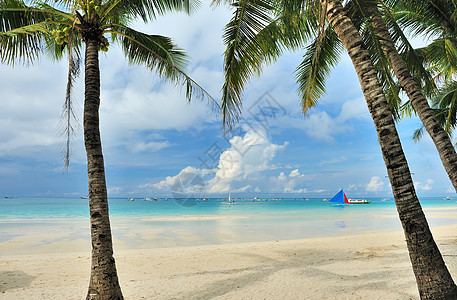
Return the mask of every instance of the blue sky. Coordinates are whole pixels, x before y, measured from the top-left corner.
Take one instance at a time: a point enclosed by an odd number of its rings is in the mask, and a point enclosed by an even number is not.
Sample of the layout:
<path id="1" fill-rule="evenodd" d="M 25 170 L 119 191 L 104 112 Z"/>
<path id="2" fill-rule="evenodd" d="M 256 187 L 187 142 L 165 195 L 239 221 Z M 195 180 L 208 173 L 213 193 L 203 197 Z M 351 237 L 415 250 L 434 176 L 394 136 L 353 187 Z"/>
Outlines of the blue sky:
<path id="1" fill-rule="evenodd" d="M 110 197 L 168 197 L 180 190 L 177 183 L 191 178 L 200 180 L 197 191 L 208 196 L 227 196 L 231 190 L 233 197 L 253 196 L 330 197 L 343 187 L 350 197 L 392 196 L 373 123 L 366 107 L 355 72 L 348 58 L 344 56 L 327 83 L 327 93 L 304 119 L 301 113 L 293 73 L 301 58 L 301 53 L 287 53 L 259 77 L 249 83 L 244 94 L 243 120 L 227 138 L 222 134 L 220 117 L 212 113 L 204 101 L 187 104 L 179 87 L 168 84 L 143 67 L 129 66 L 117 46 L 112 46 L 107 55 L 101 54 L 102 89 L 101 94 L 101 129 L 108 188 Z M 73 139 L 71 163 L 68 172 L 64 171 L 61 156 L 64 138 L 59 135 L 58 126 L 65 93 L 67 62 L 54 62 L 44 57 L 30 68 L 1 66 L 0 115 L 0 196 L 67 197 L 87 195 L 86 163 L 81 127 Z M 222 31 L 231 16 L 226 7 L 212 8 L 205 2 L 199 11 L 189 17 L 183 14 L 173 14 L 146 25 L 138 24 L 136 28 L 145 32 L 170 36 L 191 56 L 187 72 L 218 100 L 223 80 L 223 54 Z M 419 196 L 452 196 L 454 192 L 431 140 L 427 137 L 417 144 L 409 139 L 419 124 L 418 119 L 408 119 L 397 125 Z M 77 104 L 77 115 L 82 121 L 83 83 L 81 77 L 75 88 L 74 98 Z M 251 113 L 270 108 L 275 108 L 275 114 L 265 114 L 264 122 L 253 119 Z M 194 180 L 188 187 L 195 189 Z"/>

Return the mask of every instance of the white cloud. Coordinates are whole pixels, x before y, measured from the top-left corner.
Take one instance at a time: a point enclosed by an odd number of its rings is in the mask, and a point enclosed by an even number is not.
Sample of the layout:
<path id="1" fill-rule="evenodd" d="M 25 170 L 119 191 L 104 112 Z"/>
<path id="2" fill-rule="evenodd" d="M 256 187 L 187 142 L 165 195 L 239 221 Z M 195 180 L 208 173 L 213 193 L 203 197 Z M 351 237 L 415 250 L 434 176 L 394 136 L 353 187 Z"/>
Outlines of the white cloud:
<path id="1" fill-rule="evenodd" d="M 189 166 L 180 171 L 178 175 L 174 176 L 169 176 L 157 183 L 147 184 L 147 187 L 162 190 L 168 189 L 181 184 L 180 181 L 186 184 L 196 184 L 194 177 L 204 178 L 208 178 L 204 183 L 206 193 L 210 194 L 227 193 L 231 191 L 236 192 L 241 192 L 252 191 L 252 185 L 246 183 L 257 179 L 263 171 L 277 168 L 272 162 L 278 151 L 283 149 L 287 146 L 287 142 L 282 145 L 273 144 L 269 140 L 265 131 L 261 129 L 246 128 L 245 136 L 234 136 L 229 140 L 230 146 L 219 155 L 217 167 L 213 170 L 207 169 L 200 169 Z M 293 170 L 291 174 L 293 178 L 301 178 L 304 176 L 299 174 L 298 170 Z M 258 192 L 258 186 L 253 190 Z M 193 191 L 190 186 L 188 192 Z"/>
<path id="2" fill-rule="evenodd" d="M 3 65 L 0 71 L 0 79 L 3 83 L 0 92 L 1 105 L 0 114 L 0 157 L 6 154 L 19 155 L 36 152 L 43 147 L 53 147 L 55 152 L 51 154 L 54 159 L 59 149 L 59 144 L 65 140 L 60 137 L 58 129 L 61 109 L 65 99 L 65 64 L 59 63 L 54 65 L 37 62 L 35 67 L 27 68 L 19 66 L 13 69 Z"/>
<path id="3" fill-rule="evenodd" d="M 363 98 L 356 98 L 358 99 L 349 100 L 343 103 L 339 116 L 333 117 L 329 116 L 326 111 L 320 111 L 314 108 L 307 114 L 304 123 L 304 129 L 308 135 L 316 139 L 328 142 L 334 142 L 335 140 L 334 135 L 353 129 L 348 122 L 357 119 L 370 119 L 370 115 L 366 103 Z"/>
<path id="4" fill-rule="evenodd" d="M 263 129 L 245 128 L 246 132 L 244 136 L 235 136 L 230 139 L 230 148 L 224 151 L 220 156 L 219 161 L 215 175 L 208 183 L 208 193 L 224 193 L 229 192 L 232 188 L 236 188 L 234 184 L 243 182 L 247 179 L 252 179 L 253 176 L 265 170 L 276 168 L 271 163 L 277 152 L 287 146 L 287 142 L 282 145 L 273 144 L 269 140 L 266 133 Z"/>
<path id="5" fill-rule="evenodd" d="M 188 129 L 200 125 L 203 120 L 208 120 L 208 110 L 205 102 L 196 101 L 187 106 L 184 90 L 172 84 L 166 84 L 151 71 L 143 66 L 130 66 L 119 46 L 113 44 L 108 53 L 100 56 L 101 80 L 101 127 L 104 149 L 108 150 L 112 144 L 119 144 L 119 137 L 131 136 L 135 131 L 161 129 Z M 51 61 L 44 56 L 28 68 L 17 64 L 14 68 L 3 66 L 0 70 L 0 80 L 4 83 L 0 91 L 0 157 L 8 154 L 29 156 L 38 150 L 48 153 L 48 159 L 54 160 L 64 139 L 60 137 L 57 129 L 61 110 L 65 97 L 68 62 L 65 58 L 58 62 Z M 204 1 L 198 11 L 189 16 L 183 13 L 171 13 L 155 19 L 152 26 L 140 21 L 134 23 L 132 27 L 147 33 L 169 36 L 182 48 L 186 50 L 191 58 L 187 70 L 188 74 L 217 99 L 223 79 L 223 72 L 220 68 L 224 46 L 221 36 L 224 27 L 231 16 L 231 12 L 225 7 L 211 7 L 210 1 Z M 82 121 L 82 106 L 84 91 L 83 75 L 76 82 L 73 94 L 76 106 L 76 115 Z M 75 142 L 82 143 L 82 129 L 75 138 Z M 156 148 L 151 144 L 146 147 Z"/>
<path id="6" fill-rule="evenodd" d="M 192 183 L 196 183 L 195 182 L 194 178 L 196 177 L 201 178 L 212 172 L 212 170 L 193 168 L 195 167 L 188 166 L 180 171 L 178 175 L 174 176 L 168 176 L 163 180 L 157 183 L 149 183 L 144 186 L 147 188 L 153 188 L 159 190 L 168 190 L 175 186 L 180 186 L 192 188 Z"/>
<path id="7" fill-rule="evenodd" d="M 351 100 L 350 100 L 343 103 L 340 114 L 337 118 L 339 122 L 344 122 L 348 120 L 355 119 L 371 119 L 371 117 L 366 103 L 364 99 L 365 98 L 359 98 Z"/>
<path id="8" fill-rule="evenodd" d="M 352 191 L 357 191 L 358 188 L 357 187 L 355 184 L 351 184 L 345 189 L 347 192 Z"/>
<path id="9" fill-rule="evenodd" d="M 425 184 L 417 181 L 415 182 L 414 183 L 415 188 L 416 190 L 429 191 L 432 189 L 432 185 L 434 182 L 434 180 L 429 178 L 430 179 L 427 179 Z"/>
<path id="10" fill-rule="evenodd" d="M 385 184 L 384 183 L 381 179 L 381 178 L 377 176 L 373 176 L 370 181 L 366 186 L 366 191 L 377 192 L 378 192 L 384 189 Z"/>
<path id="11" fill-rule="evenodd" d="M 143 142 L 139 142 L 136 144 L 132 146 L 132 152 L 136 153 L 141 152 L 153 152 L 170 146 L 170 143 L 167 141 L 163 142 L 149 142 L 147 143 Z"/>
<path id="12" fill-rule="evenodd" d="M 298 169 L 294 169 L 296 170 L 291 171 L 289 175 L 289 177 L 294 177 L 301 178 L 305 176 L 299 172 Z"/>
<path id="13" fill-rule="evenodd" d="M 313 112 L 308 115 L 304 122 L 304 127 L 307 134 L 312 137 L 329 142 L 334 142 L 334 138 L 332 136 L 337 128 L 334 128 L 334 122 L 326 112 L 320 111 L 316 111 L 318 112 Z"/>
<path id="14" fill-rule="evenodd" d="M 318 164 L 319 166 L 331 164 L 335 164 L 345 161 L 347 161 L 347 157 L 343 156 L 341 156 L 341 157 L 330 160 L 326 160 L 322 161 Z"/>
<path id="15" fill-rule="evenodd" d="M 110 186 L 112 187 L 109 187 L 107 191 L 110 196 L 116 195 L 120 195 L 124 190 L 123 187 L 114 186 Z"/>
<path id="16" fill-rule="evenodd" d="M 306 181 L 305 175 L 301 174 L 298 169 L 290 171 L 289 175 L 285 175 L 285 173 L 281 171 L 277 178 L 271 178 L 274 185 L 273 189 L 274 189 L 280 192 L 291 193 L 304 193 L 308 191 L 306 188 L 302 188 Z"/>
<path id="17" fill-rule="evenodd" d="M 236 193 L 240 192 L 244 192 L 251 191 L 252 189 L 251 185 L 246 185 L 246 186 L 236 189 L 232 190 L 232 192 L 236 192 Z"/>

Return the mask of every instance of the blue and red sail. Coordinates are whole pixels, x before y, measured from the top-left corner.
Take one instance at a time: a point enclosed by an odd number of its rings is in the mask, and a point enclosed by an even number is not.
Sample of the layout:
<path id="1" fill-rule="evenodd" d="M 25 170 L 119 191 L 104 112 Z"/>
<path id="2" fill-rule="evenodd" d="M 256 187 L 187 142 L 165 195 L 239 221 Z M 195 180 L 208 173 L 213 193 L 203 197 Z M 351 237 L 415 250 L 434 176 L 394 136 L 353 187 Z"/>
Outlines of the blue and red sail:
<path id="1" fill-rule="evenodd" d="M 349 204 L 347 197 L 342 188 L 329 202 L 337 203 L 342 204 Z"/>

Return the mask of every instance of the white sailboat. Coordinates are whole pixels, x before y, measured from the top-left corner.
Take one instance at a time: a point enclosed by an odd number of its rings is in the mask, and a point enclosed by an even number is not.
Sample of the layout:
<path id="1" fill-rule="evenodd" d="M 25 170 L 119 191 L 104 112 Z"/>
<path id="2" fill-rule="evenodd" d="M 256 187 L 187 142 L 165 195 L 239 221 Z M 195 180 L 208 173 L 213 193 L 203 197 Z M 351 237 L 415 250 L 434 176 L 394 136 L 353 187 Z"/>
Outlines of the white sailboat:
<path id="1" fill-rule="evenodd" d="M 230 191 L 228 201 L 230 205 L 232 203 L 231 198 L 231 193 Z"/>

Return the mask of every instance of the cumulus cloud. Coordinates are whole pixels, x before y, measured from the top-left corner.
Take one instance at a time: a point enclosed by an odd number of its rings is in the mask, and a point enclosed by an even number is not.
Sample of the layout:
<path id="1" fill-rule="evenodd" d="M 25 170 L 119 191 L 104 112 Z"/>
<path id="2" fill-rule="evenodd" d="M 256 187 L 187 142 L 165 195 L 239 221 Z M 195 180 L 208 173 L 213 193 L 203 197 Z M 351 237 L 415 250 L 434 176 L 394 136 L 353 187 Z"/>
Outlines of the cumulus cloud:
<path id="1" fill-rule="evenodd" d="M 305 182 L 305 175 L 301 174 L 298 169 L 293 170 L 286 176 L 284 172 L 280 172 L 277 178 L 272 178 L 273 183 L 278 191 L 288 193 L 304 193 L 308 191 L 306 188 L 302 188 Z"/>
<path id="2" fill-rule="evenodd" d="M 374 192 L 378 192 L 384 189 L 385 184 L 384 183 L 381 179 L 381 178 L 377 176 L 373 176 L 370 181 L 367 185 L 365 190 L 368 191 Z"/>
<path id="3" fill-rule="evenodd" d="M 283 149 L 287 146 L 287 142 L 282 145 L 278 145 L 271 142 L 263 129 L 245 128 L 246 132 L 244 136 L 235 136 L 230 139 L 230 147 L 220 155 L 219 162 L 214 177 L 208 183 L 208 193 L 216 193 L 227 192 L 234 188 L 234 184 L 244 181 L 265 170 L 276 168 L 271 163 L 277 152 Z"/>
<path id="4" fill-rule="evenodd" d="M 369 119 L 370 115 L 366 104 L 362 97 L 356 99 L 348 100 L 343 104 L 339 115 L 335 117 L 331 117 L 327 112 L 313 109 L 310 112 L 304 122 L 304 129 L 308 135 L 314 138 L 328 142 L 334 142 L 335 140 L 334 135 L 353 129 L 348 122 L 348 121 L 356 119 Z"/>
<path id="5" fill-rule="evenodd" d="M 169 176 L 157 183 L 147 184 L 148 187 L 160 190 L 170 189 L 177 185 L 182 181 L 191 185 L 204 185 L 205 193 L 212 194 L 234 192 L 260 191 L 258 185 L 254 190 L 251 184 L 245 182 L 254 181 L 263 171 L 277 168 L 272 162 L 275 157 L 277 152 L 283 149 L 287 146 L 287 142 L 282 145 L 275 144 L 270 141 L 266 132 L 262 129 L 246 128 L 246 132 L 243 136 L 235 135 L 229 141 L 230 147 L 222 151 L 218 157 L 217 166 L 213 169 L 200 169 L 189 166 L 180 171 L 178 175 L 174 176 Z M 291 172 L 291 178 L 303 178 L 297 169 Z M 197 177 L 205 181 L 198 183 L 194 182 Z"/>
<path id="6" fill-rule="evenodd" d="M 195 167 L 188 166 L 180 171 L 178 175 L 174 176 L 168 176 L 163 180 L 157 183 L 149 183 L 144 186 L 151 187 L 160 190 L 168 189 L 176 185 L 181 185 L 185 186 L 192 182 L 193 177 L 202 177 L 212 172 L 212 170 L 193 168 Z"/>
<path id="7" fill-rule="evenodd" d="M 434 182 L 434 180 L 429 178 L 430 179 L 427 179 L 425 183 L 422 183 L 418 181 L 414 182 L 414 185 L 416 190 L 429 191 L 432 189 L 432 185 Z"/>
<path id="8" fill-rule="evenodd" d="M 141 152 L 146 152 L 144 151 L 152 152 L 157 151 L 170 146 L 170 143 L 167 141 L 163 141 L 165 142 L 150 142 L 144 143 L 146 142 L 140 142 L 132 146 L 132 152 L 136 153 Z"/>
<path id="9" fill-rule="evenodd" d="M 339 122 L 344 122 L 348 120 L 355 119 L 371 119 L 369 111 L 366 103 L 364 99 L 362 98 L 356 98 L 358 99 L 354 99 L 346 101 L 342 106 L 342 108 L 340 114 L 337 118 Z"/>
<path id="10" fill-rule="evenodd" d="M 304 127 L 307 134 L 312 137 L 329 142 L 333 142 L 334 140 L 333 136 L 332 136 L 337 129 L 334 125 L 334 120 L 325 112 L 322 111 L 318 112 L 313 112 L 308 115 L 304 122 Z"/>

